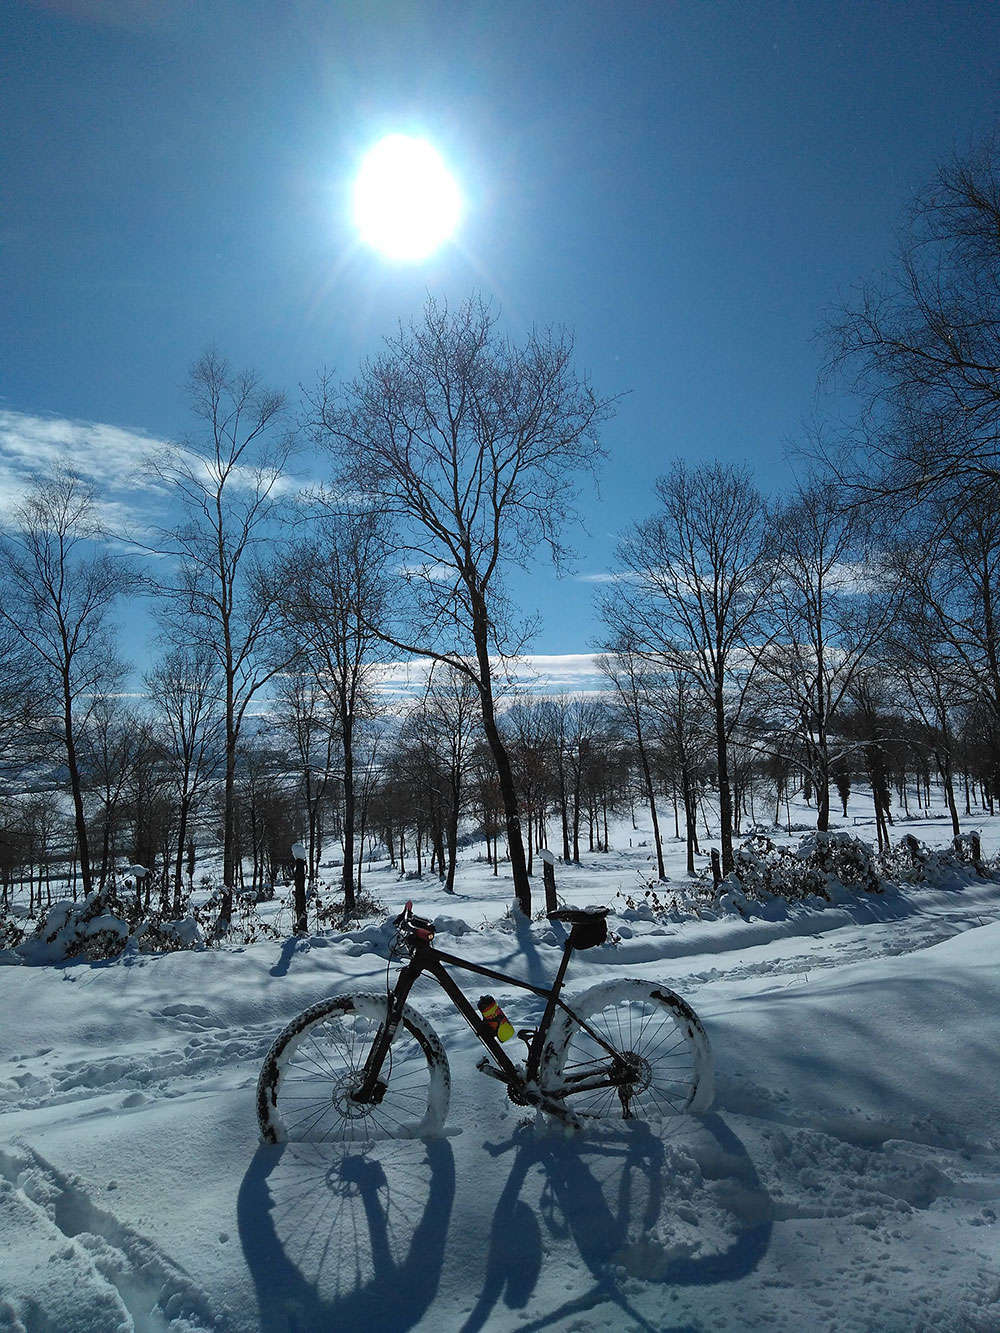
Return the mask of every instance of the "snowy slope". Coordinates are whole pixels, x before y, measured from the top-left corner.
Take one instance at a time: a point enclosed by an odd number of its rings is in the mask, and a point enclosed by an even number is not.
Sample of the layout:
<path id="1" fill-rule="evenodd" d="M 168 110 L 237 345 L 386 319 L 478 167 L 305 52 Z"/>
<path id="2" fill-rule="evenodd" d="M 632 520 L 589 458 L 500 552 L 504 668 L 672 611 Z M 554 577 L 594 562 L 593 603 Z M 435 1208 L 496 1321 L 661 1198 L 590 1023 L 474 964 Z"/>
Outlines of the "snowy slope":
<path id="1" fill-rule="evenodd" d="M 446 1042 L 455 1082 L 447 1137 L 431 1142 L 384 1142 L 359 1155 L 317 1145 L 264 1148 L 257 1141 L 252 1092 L 265 1046 L 290 1016 L 326 993 L 385 986 L 384 931 L 365 929 L 347 939 L 129 959 L 98 966 L 0 968 L 0 1328 L 95 1333 L 107 1330 L 298 1329 L 790 1329 L 1000 1330 L 1000 1125 L 1000 884 L 976 881 L 957 888 L 910 889 L 846 909 L 800 910 L 776 921 L 730 919 L 663 925 L 619 918 L 622 941 L 576 957 L 569 989 L 628 974 L 666 980 L 703 1016 L 716 1056 L 717 1103 L 707 1116 L 680 1120 L 655 1137 L 643 1128 L 570 1137 L 545 1132 L 473 1068 L 480 1048 L 429 980 L 412 997 Z M 441 935 L 441 946 L 534 979 L 552 976 L 559 956 L 557 935 L 544 921 L 519 930 L 500 916 L 507 887 L 471 863 L 453 900 L 433 886 L 384 879 L 378 889 L 391 909 L 411 894 L 426 912 L 451 916 L 460 935 Z M 644 853 L 639 847 L 559 874 L 572 901 L 612 901 L 618 887 L 633 888 Z M 531 1019 L 536 1001 L 513 989 L 496 991 L 516 1025 Z"/>

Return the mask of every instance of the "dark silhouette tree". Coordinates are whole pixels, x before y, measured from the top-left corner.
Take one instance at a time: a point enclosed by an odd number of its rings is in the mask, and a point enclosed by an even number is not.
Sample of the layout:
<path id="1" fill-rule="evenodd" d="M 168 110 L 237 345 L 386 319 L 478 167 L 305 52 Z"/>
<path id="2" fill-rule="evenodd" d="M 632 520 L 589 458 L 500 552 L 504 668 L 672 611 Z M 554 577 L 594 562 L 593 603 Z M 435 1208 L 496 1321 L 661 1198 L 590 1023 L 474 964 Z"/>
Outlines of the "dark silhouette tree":
<path id="1" fill-rule="evenodd" d="M 393 522 L 404 593 L 400 613 L 390 624 L 377 627 L 384 638 L 404 652 L 428 656 L 468 675 L 477 689 L 485 734 L 496 766 L 517 903 L 530 913 L 530 891 L 514 775 L 497 717 L 497 663 L 522 649 L 530 631 L 515 613 L 503 586 L 504 571 L 512 565 L 524 567 L 538 547 L 546 548 L 558 566 L 567 557 L 563 532 L 575 515 L 576 481 L 581 469 L 591 469 L 599 453 L 593 432 L 609 408 L 573 370 L 569 335 L 534 331 L 518 346 L 500 334 L 497 312 L 475 297 L 454 310 L 429 299 L 421 319 L 398 333 L 338 397 L 324 380 L 312 400 L 315 429 L 340 454 L 339 486 L 366 499 Z"/>

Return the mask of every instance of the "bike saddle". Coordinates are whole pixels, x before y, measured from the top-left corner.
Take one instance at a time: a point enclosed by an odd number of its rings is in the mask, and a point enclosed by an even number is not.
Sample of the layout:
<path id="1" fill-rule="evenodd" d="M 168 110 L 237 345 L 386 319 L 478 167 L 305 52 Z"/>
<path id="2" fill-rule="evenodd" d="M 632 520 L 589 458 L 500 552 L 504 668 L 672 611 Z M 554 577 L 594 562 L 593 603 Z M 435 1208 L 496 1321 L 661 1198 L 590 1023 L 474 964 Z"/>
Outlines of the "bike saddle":
<path id="1" fill-rule="evenodd" d="M 610 907 L 593 907 L 591 908 L 561 908 L 547 914 L 548 920 L 556 920 L 574 924 L 584 924 L 597 921 L 606 917 L 610 911 Z"/>

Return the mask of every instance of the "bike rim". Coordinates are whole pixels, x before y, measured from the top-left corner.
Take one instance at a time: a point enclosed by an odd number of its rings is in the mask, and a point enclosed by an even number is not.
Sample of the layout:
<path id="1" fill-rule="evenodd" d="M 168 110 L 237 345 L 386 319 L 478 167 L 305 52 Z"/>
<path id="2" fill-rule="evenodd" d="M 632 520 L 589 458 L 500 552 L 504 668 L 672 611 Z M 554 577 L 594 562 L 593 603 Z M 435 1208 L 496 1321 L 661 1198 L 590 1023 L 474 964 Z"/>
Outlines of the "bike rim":
<path id="1" fill-rule="evenodd" d="M 692 1042 L 670 1012 L 657 1002 L 627 999 L 585 1016 L 587 1024 L 624 1058 L 622 1062 L 627 1079 L 621 1094 L 615 1086 L 572 1093 L 567 1089 L 567 1104 L 578 1115 L 599 1117 L 619 1117 L 653 1120 L 682 1113 L 687 1107 L 695 1081 L 696 1069 Z M 568 1042 L 562 1072 L 564 1078 L 607 1072 L 611 1057 L 587 1031 L 575 1027 Z"/>
<path id="2" fill-rule="evenodd" d="M 330 1014 L 314 1023 L 298 1036 L 286 1057 L 277 1095 L 277 1110 L 288 1139 L 296 1141 L 366 1141 L 376 1137 L 398 1137 L 419 1131 L 428 1111 L 430 1076 L 426 1054 L 417 1040 L 403 1024 L 398 1030 L 380 1076 L 386 1087 L 381 1103 L 364 1104 L 352 1101 L 350 1095 L 361 1083 L 365 1060 L 382 1020 L 353 1011 Z"/>

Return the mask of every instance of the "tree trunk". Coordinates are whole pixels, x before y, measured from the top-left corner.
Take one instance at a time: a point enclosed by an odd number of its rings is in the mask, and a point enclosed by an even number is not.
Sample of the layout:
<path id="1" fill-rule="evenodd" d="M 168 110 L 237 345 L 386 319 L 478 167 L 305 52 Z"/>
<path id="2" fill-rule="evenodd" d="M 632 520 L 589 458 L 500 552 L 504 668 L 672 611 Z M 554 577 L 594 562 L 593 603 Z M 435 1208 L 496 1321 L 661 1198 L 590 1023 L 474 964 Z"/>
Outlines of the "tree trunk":
<path id="1" fill-rule="evenodd" d="M 344 802 L 343 849 L 343 863 L 342 884 L 345 912 L 353 912 L 356 906 L 354 883 L 354 850 L 356 807 L 353 766 L 353 717 L 345 693 L 341 689 L 341 712 Z"/>
<path id="2" fill-rule="evenodd" d="M 563 750 L 561 742 L 557 741 L 556 749 L 557 753 L 557 768 L 563 849 L 563 859 L 567 864 L 570 859 L 569 831 L 567 800 L 567 791 L 565 777 L 565 763 Z"/>
<path id="3" fill-rule="evenodd" d="M 236 737 L 232 727 L 227 721 L 227 732 L 225 762 L 223 875 L 222 897 L 219 916 L 215 927 L 216 933 L 224 933 L 229 927 L 232 916 L 234 886 L 236 881 L 235 773 L 236 769 Z"/>
<path id="4" fill-rule="evenodd" d="M 725 708 L 721 679 L 717 679 L 715 688 L 714 701 L 719 793 L 720 815 L 720 833 L 723 876 L 729 875 L 734 868 L 733 841 L 733 812 L 728 760 L 728 739 L 726 733 Z"/>
<path id="5" fill-rule="evenodd" d="M 73 719 L 72 698 L 68 676 L 64 674 L 63 686 L 64 717 L 67 764 L 71 787 L 80 871 L 85 898 L 92 890 L 92 875 L 89 852 L 89 847 L 81 780 L 76 751 Z"/>
<path id="6" fill-rule="evenodd" d="M 654 789 L 650 767 L 642 737 L 638 713 L 634 718 L 636 727 L 637 741 L 637 746 L 651 818 L 657 861 L 658 878 L 664 882 L 666 876 L 656 806 Z"/>
<path id="7" fill-rule="evenodd" d="M 682 795 L 685 813 L 687 865 L 687 873 L 692 877 L 696 872 L 694 857 L 698 850 L 696 797 L 693 788 L 693 784 L 686 756 L 682 760 Z"/>
<path id="8" fill-rule="evenodd" d="M 179 825 L 178 829 L 174 875 L 174 910 L 179 913 L 182 902 L 184 858 L 189 813 L 190 797 L 185 793 L 181 798 L 179 808 Z"/>
<path id="9" fill-rule="evenodd" d="M 454 887 L 457 859 L 460 794 L 458 783 L 453 776 L 451 787 L 451 806 L 449 812 L 447 832 L 448 860 L 445 892 L 454 893 Z"/>
<path id="10" fill-rule="evenodd" d="M 474 609 L 475 621 L 475 636 L 479 673 L 479 690 L 484 730 L 496 765 L 505 818 L 505 824 L 513 877 L 515 899 L 524 915 L 531 918 L 531 887 L 527 869 L 518 808 L 516 786 L 508 753 L 496 724 L 488 646 L 485 607 L 478 607 Z"/>

